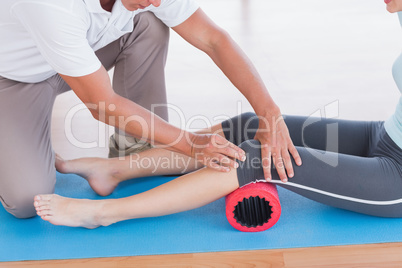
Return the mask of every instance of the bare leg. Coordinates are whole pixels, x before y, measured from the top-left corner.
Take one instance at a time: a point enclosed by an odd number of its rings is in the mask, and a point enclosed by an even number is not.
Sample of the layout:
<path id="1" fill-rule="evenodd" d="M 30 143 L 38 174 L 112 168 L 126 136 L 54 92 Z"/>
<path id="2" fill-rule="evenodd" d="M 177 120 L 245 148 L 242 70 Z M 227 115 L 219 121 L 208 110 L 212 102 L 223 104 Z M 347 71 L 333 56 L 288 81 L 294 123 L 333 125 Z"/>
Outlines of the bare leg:
<path id="1" fill-rule="evenodd" d="M 116 222 L 131 219 L 147 217 L 153 217 L 176 213 L 193 209 L 203 206 L 225 196 L 239 187 L 235 168 L 227 173 L 217 171 L 207 168 L 202 169 L 182 176 L 176 179 L 145 192 L 132 196 L 120 199 L 98 200 L 89 200 L 65 198 L 54 194 L 50 195 L 40 195 L 35 197 L 34 204 L 38 214 L 44 220 L 56 225 L 63 225 L 77 227 L 95 228 L 99 226 L 106 226 Z"/>
<path id="2" fill-rule="evenodd" d="M 56 169 L 62 173 L 74 173 L 79 175 L 86 179 L 95 192 L 102 196 L 106 196 L 112 193 L 119 183 L 126 180 L 135 178 L 151 176 L 177 174 L 181 174 L 188 173 L 203 167 L 203 165 L 192 158 L 173 152 L 163 149 L 155 148 L 140 153 L 131 155 L 124 158 L 112 158 L 108 159 L 100 158 L 83 158 L 71 160 L 63 160 L 60 156 L 56 155 Z M 201 133 L 212 133 L 224 135 L 220 123 L 209 129 L 202 130 Z"/>

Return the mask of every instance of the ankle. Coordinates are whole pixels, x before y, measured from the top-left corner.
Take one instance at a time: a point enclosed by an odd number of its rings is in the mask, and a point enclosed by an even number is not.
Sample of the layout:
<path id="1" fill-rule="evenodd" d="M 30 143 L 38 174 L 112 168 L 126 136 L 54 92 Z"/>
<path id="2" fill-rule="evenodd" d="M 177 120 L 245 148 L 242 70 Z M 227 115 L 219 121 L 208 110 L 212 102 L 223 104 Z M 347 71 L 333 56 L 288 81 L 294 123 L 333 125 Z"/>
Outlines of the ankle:
<path id="1" fill-rule="evenodd" d="M 115 211 L 113 209 L 113 204 L 112 204 L 114 200 L 99 200 L 99 204 L 98 208 L 97 208 L 94 216 L 97 223 L 102 226 L 108 226 L 119 221 L 116 217 L 115 215 Z"/>
<path id="2" fill-rule="evenodd" d="M 116 183 L 116 185 L 123 181 L 124 181 L 124 176 L 122 172 L 122 168 L 120 167 L 118 162 L 116 161 L 119 161 L 117 158 L 112 160 L 108 159 L 108 161 L 106 164 L 108 165 L 109 175 L 112 180 L 113 183 Z"/>

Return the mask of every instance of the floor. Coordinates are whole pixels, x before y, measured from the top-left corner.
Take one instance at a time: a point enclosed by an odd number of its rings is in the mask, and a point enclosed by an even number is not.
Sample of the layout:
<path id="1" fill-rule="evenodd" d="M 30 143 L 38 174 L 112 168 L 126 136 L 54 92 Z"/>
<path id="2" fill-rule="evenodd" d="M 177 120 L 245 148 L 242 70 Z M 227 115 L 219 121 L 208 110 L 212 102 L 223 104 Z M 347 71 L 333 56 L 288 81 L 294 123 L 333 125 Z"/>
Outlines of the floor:
<path id="1" fill-rule="evenodd" d="M 402 40 L 397 15 L 388 13 L 383 2 L 378 0 L 303 0 L 274 1 L 270 0 L 198 0 L 204 11 L 219 25 L 228 31 L 255 64 L 274 99 L 284 114 L 313 115 L 359 120 L 385 120 L 392 114 L 400 94 L 393 81 L 391 71 L 392 63 L 399 54 Z M 208 57 L 188 44 L 172 31 L 169 55 L 166 68 L 170 123 L 192 131 L 204 127 L 209 123 L 218 123 L 221 116 L 232 116 L 252 109 L 245 99 L 230 83 Z M 53 141 L 55 150 L 67 159 L 88 156 L 106 157 L 108 137 L 114 130 L 95 121 L 71 91 L 58 97 L 53 114 Z M 364 252 L 369 248 L 373 254 L 381 253 L 391 257 L 400 251 L 400 244 L 381 244 L 383 245 L 351 246 L 344 250 L 334 247 L 326 248 L 328 254 L 336 253 L 336 258 L 321 259 L 320 267 L 331 267 L 339 261 L 341 252 L 349 256 L 342 267 L 367 267 L 368 263 L 356 261 L 366 258 Z M 401 265 L 401 259 L 386 258 L 371 267 L 392 267 L 396 260 Z M 302 255 L 315 253 L 317 249 L 302 249 L 299 260 L 303 259 Z M 238 253 L 243 257 L 259 255 L 258 251 Z M 272 264 L 272 267 L 298 267 L 296 257 L 296 265 Z M 23 266 L 36 265 L 22 262 Z M 219 259 L 222 255 L 216 253 L 215 258 Z M 304 267 L 314 267 L 311 263 Z M 132 265 L 137 259 L 132 258 Z M 274 254 L 279 251 L 268 251 Z"/>

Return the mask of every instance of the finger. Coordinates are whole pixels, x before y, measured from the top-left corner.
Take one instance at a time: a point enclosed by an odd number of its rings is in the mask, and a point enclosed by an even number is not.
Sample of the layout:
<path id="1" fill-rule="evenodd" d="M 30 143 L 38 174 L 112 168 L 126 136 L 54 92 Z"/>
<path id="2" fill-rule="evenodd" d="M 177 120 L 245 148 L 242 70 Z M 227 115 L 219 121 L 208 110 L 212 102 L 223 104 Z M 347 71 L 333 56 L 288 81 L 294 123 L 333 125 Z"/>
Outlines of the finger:
<path id="1" fill-rule="evenodd" d="M 232 148 L 226 147 L 225 148 L 219 149 L 218 152 L 220 154 L 227 157 L 228 159 L 230 158 L 234 159 L 238 159 L 238 160 L 242 161 L 243 157 L 237 151 Z M 231 162 L 237 163 L 233 160 Z"/>
<path id="2" fill-rule="evenodd" d="M 269 145 L 263 145 L 261 149 L 261 153 L 263 169 L 264 177 L 267 181 L 270 181 L 271 179 L 271 147 L 267 146 Z"/>
<path id="3" fill-rule="evenodd" d="M 295 161 L 295 163 L 299 166 L 303 165 L 302 164 L 302 161 L 300 156 L 296 148 L 292 143 L 290 147 L 289 146 L 289 151 L 293 157 Z"/>
<path id="4" fill-rule="evenodd" d="M 281 156 L 276 150 L 272 155 L 272 156 L 274 163 L 275 167 L 280 178 L 282 182 L 287 182 L 287 178 L 283 162 L 281 158 Z"/>
<path id="5" fill-rule="evenodd" d="M 239 167 L 239 163 L 234 160 L 224 155 L 221 155 L 219 159 L 219 164 L 220 164 L 227 167 L 235 168 L 235 169 Z"/>
<path id="6" fill-rule="evenodd" d="M 288 150 L 284 149 L 282 151 L 282 160 L 284 164 L 284 166 L 289 177 L 290 178 L 292 178 L 294 175 L 293 165 Z"/>
<path id="7" fill-rule="evenodd" d="M 238 163 L 235 161 L 229 158 L 224 155 L 220 154 L 214 154 L 212 159 L 211 160 L 216 163 L 222 166 L 227 167 L 230 169 L 230 167 L 235 168 L 239 167 L 238 166 Z"/>
<path id="8" fill-rule="evenodd" d="M 241 161 L 244 161 L 246 156 L 245 151 L 240 148 L 220 135 L 216 135 L 215 140 L 215 142 L 219 145 L 225 145 L 226 147 L 235 151 L 235 154 L 233 155 L 228 155 L 235 158 Z"/>

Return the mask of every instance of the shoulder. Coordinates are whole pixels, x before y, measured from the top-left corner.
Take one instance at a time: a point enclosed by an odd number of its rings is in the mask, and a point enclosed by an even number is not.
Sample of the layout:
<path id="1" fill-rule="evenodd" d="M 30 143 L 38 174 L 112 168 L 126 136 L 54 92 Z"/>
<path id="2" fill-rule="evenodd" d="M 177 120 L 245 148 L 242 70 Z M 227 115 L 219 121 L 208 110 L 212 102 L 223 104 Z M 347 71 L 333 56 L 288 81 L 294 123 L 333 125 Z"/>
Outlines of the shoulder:
<path id="1" fill-rule="evenodd" d="M 144 9 L 143 11 L 150 11 L 154 13 L 158 18 L 164 22 L 167 26 L 172 27 L 176 26 L 180 24 L 190 17 L 199 7 L 198 3 L 194 0 L 162 0 L 160 7 L 149 6 L 148 9 Z"/>
<path id="2" fill-rule="evenodd" d="M 27 6 L 39 6 L 47 9 L 48 8 L 55 10 L 62 10 L 68 12 L 74 10 L 74 8 L 80 7 L 85 7 L 84 1 L 80 0 L 27 0 L 6 0 L 6 2 L 8 2 L 12 9 L 16 7 Z"/>
<path id="3" fill-rule="evenodd" d="M 82 0 L 13 0 L 13 3 L 10 7 L 10 13 L 20 21 L 24 25 L 27 27 L 44 27 L 48 29 L 56 28 L 62 25 L 68 25 L 86 28 L 89 22 L 89 16 L 84 3 Z"/>

